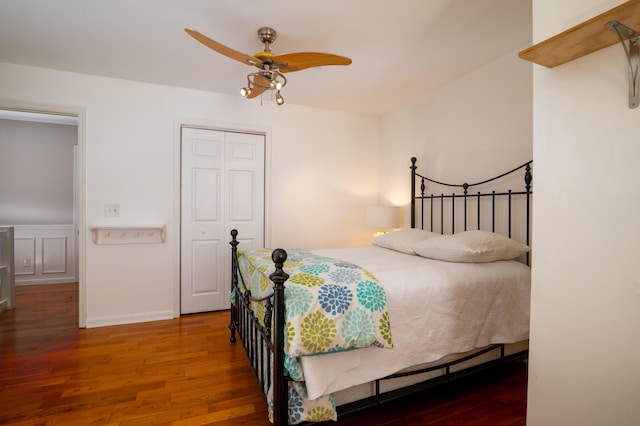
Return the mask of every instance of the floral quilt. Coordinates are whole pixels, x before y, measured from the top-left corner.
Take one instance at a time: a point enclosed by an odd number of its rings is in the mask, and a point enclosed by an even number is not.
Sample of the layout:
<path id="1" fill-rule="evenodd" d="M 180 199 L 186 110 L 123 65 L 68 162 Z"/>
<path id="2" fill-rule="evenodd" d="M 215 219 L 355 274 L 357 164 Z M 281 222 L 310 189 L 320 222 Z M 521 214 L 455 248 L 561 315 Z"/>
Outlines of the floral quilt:
<path id="1" fill-rule="evenodd" d="M 307 400 L 303 373 L 299 362 L 300 356 L 341 351 L 372 346 L 387 348 L 393 347 L 386 296 L 384 290 L 373 275 L 354 264 L 318 255 L 299 249 L 287 250 L 288 257 L 283 269 L 291 276 L 285 283 L 286 323 L 285 332 L 285 367 L 293 381 L 289 387 L 289 423 L 294 424 L 306 421 L 316 421 L 336 420 L 335 403 L 330 395 L 313 401 Z M 238 250 L 238 266 L 246 286 L 254 297 L 266 296 L 273 291 L 268 276 L 275 271 L 270 249 Z M 259 321 L 264 317 L 264 305 L 256 303 L 253 307 Z"/>

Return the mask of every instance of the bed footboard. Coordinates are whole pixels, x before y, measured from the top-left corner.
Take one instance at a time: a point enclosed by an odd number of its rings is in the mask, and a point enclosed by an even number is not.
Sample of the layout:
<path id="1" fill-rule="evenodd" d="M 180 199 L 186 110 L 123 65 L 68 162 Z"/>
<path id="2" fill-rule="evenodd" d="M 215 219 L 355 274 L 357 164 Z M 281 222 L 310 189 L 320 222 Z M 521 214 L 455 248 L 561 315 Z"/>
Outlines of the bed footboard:
<path id="1" fill-rule="evenodd" d="M 250 291 L 245 285 L 239 271 L 237 257 L 237 247 L 239 243 L 237 239 L 238 231 L 234 229 L 231 232 L 231 271 L 232 299 L 230 313 L 230 343 L 236 343 L 236 333 L 243 344 L 253 370 L 265 397 L 272 387 L 274 404 L 272 411 L 274 426 L 288 425 L 288 379 L 284 367 L 284 321 L 285 317 L 284 284 L 289 277 L 283 269 L 283 265 L 287 258 L 286 250 L 279 249 L 273 250 L 272 259 L 275 265 L 275 271 L 269 277 L 273 284 L 273 294 L 260 298 L 253 297 Z M 264 318 L 257 318 L 251 307 L 253 303 L 262 304 L 264 308 Z"/>

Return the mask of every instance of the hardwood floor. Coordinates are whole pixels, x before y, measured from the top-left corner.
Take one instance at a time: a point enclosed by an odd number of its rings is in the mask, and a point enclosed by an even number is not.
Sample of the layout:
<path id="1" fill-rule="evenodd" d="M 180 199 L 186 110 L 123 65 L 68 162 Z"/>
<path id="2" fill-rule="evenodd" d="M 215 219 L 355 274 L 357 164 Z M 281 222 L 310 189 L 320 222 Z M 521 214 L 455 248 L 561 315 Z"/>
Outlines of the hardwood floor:
<path id="1" fill-rule="evenodd" d="M 41 425 L 268 425 L 266 405 L 252 374 L 242 347 L 229 344 L 228 312 L 221 312 L 191 315 L 173 320 L 78 330 L 78 307 L 77 284 L 18 286 L 16 290 L 17 309 L 0 313 L 0 425 Z M 525 363 L 513 363 L 498 371 L 480 375 L 356 414 L 343 416 L 339 421 L 325 424 L 343 426 L 374 425 L 525 425 L 527 368 Z"/>

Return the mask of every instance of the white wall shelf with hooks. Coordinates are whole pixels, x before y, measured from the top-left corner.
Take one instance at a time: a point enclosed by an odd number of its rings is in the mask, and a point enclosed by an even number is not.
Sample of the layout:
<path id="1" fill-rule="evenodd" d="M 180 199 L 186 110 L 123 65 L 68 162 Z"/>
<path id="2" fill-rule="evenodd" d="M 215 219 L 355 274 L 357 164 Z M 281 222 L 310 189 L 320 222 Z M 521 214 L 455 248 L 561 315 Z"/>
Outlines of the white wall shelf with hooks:
<path id="1" fill-rule="evenodd" d="M 104 225 L 100 226 L 94 226 L 89 228 L 91 232 L 94 243 L 99 245 L 108 244 L 139 244 L 162 243 L 166 240 L 166 227 L 163 225 Z"/>

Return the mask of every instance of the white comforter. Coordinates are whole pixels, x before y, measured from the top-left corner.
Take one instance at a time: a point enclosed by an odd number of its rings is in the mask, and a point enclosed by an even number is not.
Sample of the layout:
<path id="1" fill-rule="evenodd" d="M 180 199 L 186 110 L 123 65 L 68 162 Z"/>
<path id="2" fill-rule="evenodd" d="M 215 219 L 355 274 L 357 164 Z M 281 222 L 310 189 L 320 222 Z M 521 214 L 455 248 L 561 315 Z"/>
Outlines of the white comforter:
<path id="1" fill-rule="evenodd" d="M 453 263 L 428 259 L 374 246 L 348 249 L 314 250 L 315 253 L 358 264 L 375 275 L 386 291 L 394 345 L 394 349 L 369 348 L 331 354 L 301 357 L 309 399 L 314 398 L 386 376 L 408 367 L 434 361 L 448 354 L 464 352 L 495 343 L 512 343 L 528 339 L 529 329 L 530 267 L 516 261 L 502 261 L 487 263 Z"/>

